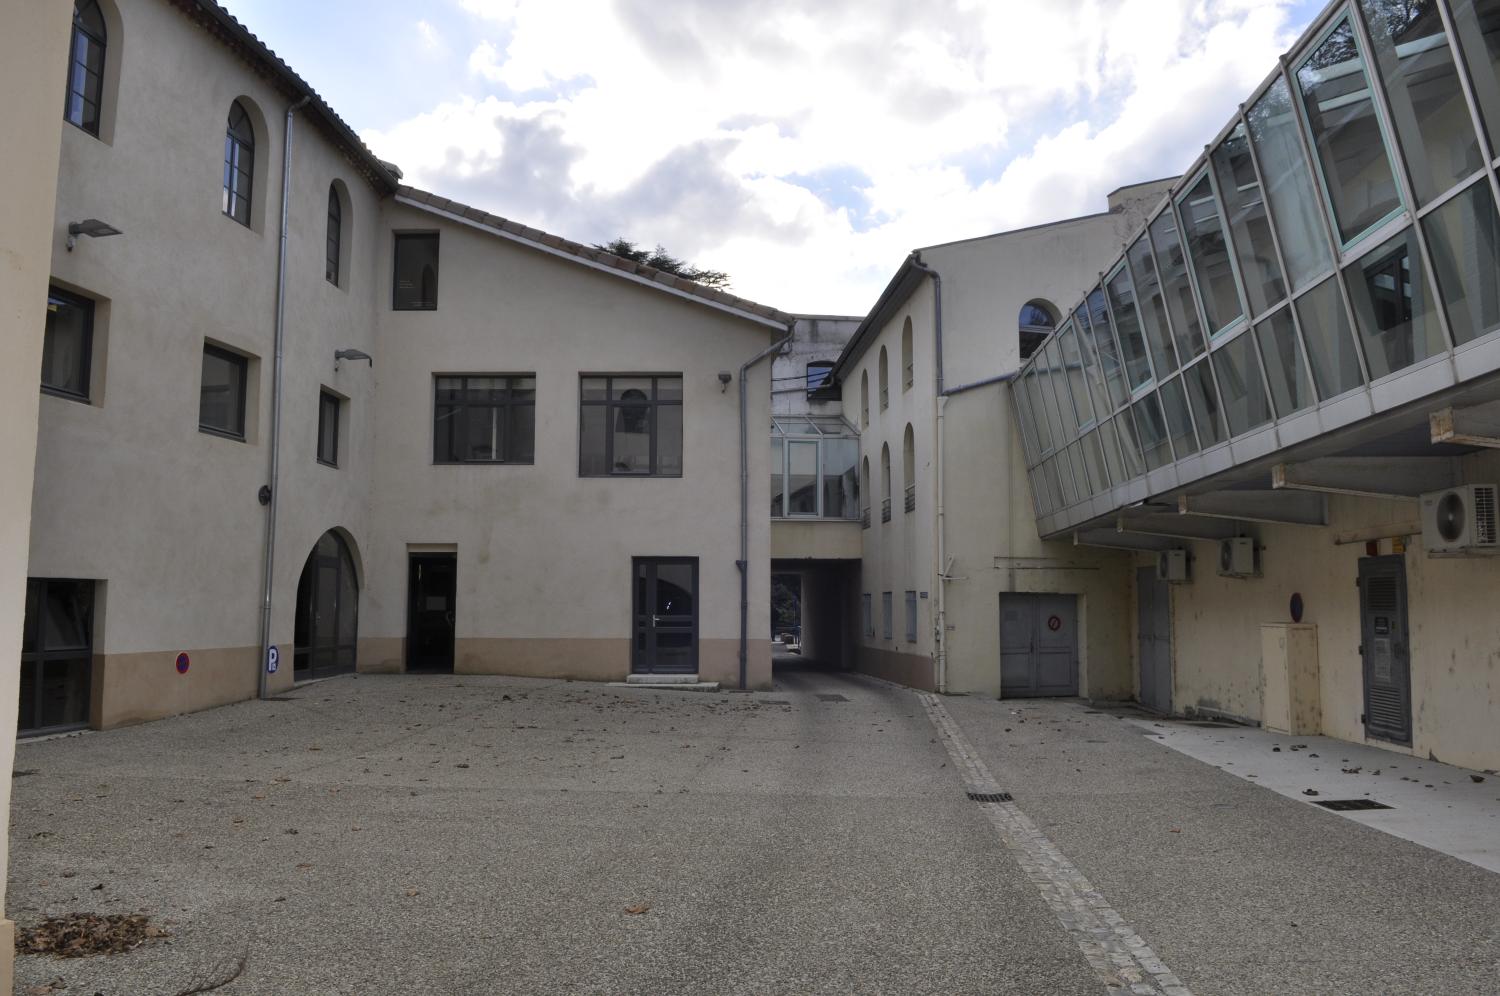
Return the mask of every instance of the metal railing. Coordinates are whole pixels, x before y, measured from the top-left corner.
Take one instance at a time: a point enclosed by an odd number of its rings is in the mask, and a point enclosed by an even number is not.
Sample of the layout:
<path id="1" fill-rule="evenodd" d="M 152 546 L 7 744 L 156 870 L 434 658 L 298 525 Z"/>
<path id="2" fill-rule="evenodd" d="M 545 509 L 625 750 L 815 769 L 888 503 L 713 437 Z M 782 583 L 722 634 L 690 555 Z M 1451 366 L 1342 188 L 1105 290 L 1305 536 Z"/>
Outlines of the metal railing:
<path id="1" fill-rule="evenodd" d="M 909 513 L 915 510 L 916 504 L 916 486 L 913 484 L 906 486 L 905 492 L 905 511 Z"/>
<path id="2" fill-rule="evenodd" d="M 892 517 L 892 500 L 888 497 L 882 500 L 881 517 L 881 522 L 890 522 Z"/>

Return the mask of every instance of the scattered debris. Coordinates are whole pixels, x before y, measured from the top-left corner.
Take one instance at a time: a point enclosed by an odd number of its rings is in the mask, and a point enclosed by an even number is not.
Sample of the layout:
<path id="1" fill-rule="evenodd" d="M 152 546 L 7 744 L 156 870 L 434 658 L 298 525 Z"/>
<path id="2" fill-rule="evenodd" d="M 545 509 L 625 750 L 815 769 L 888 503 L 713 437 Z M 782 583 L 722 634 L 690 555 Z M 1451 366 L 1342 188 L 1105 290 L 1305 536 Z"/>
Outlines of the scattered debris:
<path id="1" fill-rule="evenodd" d="M 1341 769 L 1343 773 L 1350 774 L 1358 774 L 1363 770 L 1359 765 L 1354 767 L 1344 768 Z"/>
<path id="2" fill-rule="evenodd" d="M 1311 789 L 1305 789 L 1302 794 L 1309 796 L 1316 796 L 1320 794 L 1317 790 Z"/>
<path id="3" fill-rule="evenodd" d="M 1472 782 L 1477 783 L 1481 783 L 1485 781 L 1485 777 L 1481 775 L 1470 774 L 1470 778 Z"/>
<path id="4" fill-rule="evenodd" d="M 18 929 L 16 937 L 16 953 L 24 955 L 46 954 L 61 958 L 73 958 L 127 953 L 147 941 L 169 937 L 167 931 L 151 923 L 149 917 L 143 914 L 124 914 L 102 915 L 86 913 L 76 913 L 47 919 L 37 926 Z"/>
<path id="5" fill-rule="evenodd" d="M 60 976 L 49 982 L 28 987 L 21 996 L 51 996 L 56 993 L 60 993 L 67 989 L 67 984 Z"/>
<path id="6" fill-rule="evenodd" d="M 640 915 L 649 911 L 651 907 L 645 903 L 639 903 L 625 908 L 624 913 L 631 915 Z"/>
<path id="7" fill-rule="evenodd" d="M 238 956 L 224 961 L 215 966 L 206 973 L 192 977 L 187 987 L 177 991 L 173 996 L 197 996 L 220 989 L 237 979 L 243 973 L 248 961 L 248 950 Z"/>

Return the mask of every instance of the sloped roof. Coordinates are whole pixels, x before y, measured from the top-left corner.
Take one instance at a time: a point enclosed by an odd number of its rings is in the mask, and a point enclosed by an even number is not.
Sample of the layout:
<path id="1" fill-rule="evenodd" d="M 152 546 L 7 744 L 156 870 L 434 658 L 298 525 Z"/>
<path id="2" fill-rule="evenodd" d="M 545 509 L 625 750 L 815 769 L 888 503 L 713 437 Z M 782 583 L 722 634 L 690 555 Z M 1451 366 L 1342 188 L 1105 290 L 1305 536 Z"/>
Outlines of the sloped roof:
<path id="1" fill-rule="evenodd" d="M 311 86 L 250 30 L 214 0 L 168 0 L 176 7 L 246 62 L 262 76 L 275 84 L 292 99 L 307 97 L 309 102 L 303 113 L 346 153 L 365 179 L 384 194 L 394 193 L 399 185 L 399 170 L 377 158 L 352 129 Z"/>
<path id="2" fill-rule="evenodd" d="M 781 326 L 786 326 L 795 321 L 795 316 L 765 305 L 718 290 L 665 271 L 554 235 L 414 187 L 403 185 L 397 191 L 397 199 L 414 207 L 448 215 L 515 240 L 532 244 L 555 255 L 575 258 L 580 263 L 665 290 L 697 299 L 717 307 Z"/>

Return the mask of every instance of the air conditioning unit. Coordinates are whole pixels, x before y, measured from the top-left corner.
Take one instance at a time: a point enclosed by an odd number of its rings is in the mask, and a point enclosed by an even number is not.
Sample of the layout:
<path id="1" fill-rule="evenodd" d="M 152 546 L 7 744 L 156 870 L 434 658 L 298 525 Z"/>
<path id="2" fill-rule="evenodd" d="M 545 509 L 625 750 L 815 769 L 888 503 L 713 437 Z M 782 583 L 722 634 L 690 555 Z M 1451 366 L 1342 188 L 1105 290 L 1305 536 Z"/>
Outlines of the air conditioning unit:
<path id="1" fill-rule="evenodd" d="M 1159 553 L 1157 565 L 1157 576 L 1158 580 L 1174 583 L 1185 583 L 1191 581 L 1190 553 L 1184 549 L 1171 549 Z"/>
<path id="2" fill-rule="evenodd" d="M 1218 574 L 1224 577 L 1243 578 L 1260 576 L 1259 557 L 1254 537 L 1234 537 L 1220 540 Z"/>
<path id="3" fill-rule="evenodd" d="M 1497 521 L 1497 485 L 1471 484 L 1422 495 L 1420 501 L 1423 538 L 1425 549 L 1430 555 L 1447 556 L 1500 553 L 1500 525 Z"/>

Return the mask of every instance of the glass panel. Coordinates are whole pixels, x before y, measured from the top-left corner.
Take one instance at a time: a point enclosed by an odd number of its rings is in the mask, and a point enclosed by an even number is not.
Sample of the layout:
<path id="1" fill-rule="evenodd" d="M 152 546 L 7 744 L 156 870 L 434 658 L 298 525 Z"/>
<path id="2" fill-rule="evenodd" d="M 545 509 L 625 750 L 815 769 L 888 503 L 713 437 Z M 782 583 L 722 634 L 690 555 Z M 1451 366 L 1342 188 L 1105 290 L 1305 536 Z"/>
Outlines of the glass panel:
<path id="1" fill-rule="evenodd" d="M 1488 184 L 1483 178 L 1468 190 L 1456 197 L 1424 219 L 1437 284 L 1447 309 L 1450 327 L 1456 343 L 1464 343 L 1500 327 L 1500 219 Z"/>
<path id="2" fill-rule="evenodd" d="M 581 381 L 581 396 L 583 401 L 598 401 L 605 400 L 608 396 L 608 379 L 603 377 L 583 377 Z"/>
<path id="3" fill-rule="evenodd" d="M 1363 377 L 1346 310 L 1335 280 L 1330 278 L 1300 298 L 1296 305 L 1314 381 L 1320 398 L 1326 400 L 1362 385 Z"/>
<path id="4" fill-rule="evenodd" d="M 606 475 L 611 471 L 608 463 L 606 443 L 606 428 L 609 409 L 603 405 L 582 406 L 580 413 L 580 474 L 584 476 Z"/>
<path id="5" fill-rule="evenodd" d="M 1167 430 L 1156 394 L 1152 393 L 1146 395 L 1132 407 L 1148 469 L 1155 470 L 1173 461 L 1167 437 Z"/>
<path id="6" fill-rule="evenodd" d="M 41 383 L 43 387 L 85 399 L 89 391 L 88 376 L 91 342 L 92 303 L 55 292 L 48 297 L 44 336 Z"/>
<path id="7" fill-rule="evenodd" d="M 1200 323 L 1187 276 L 1186 263 L 1172 211 L 1169 207 L 1150 226 L 1151 239 L 1155 247 L 1155 261 L 1165 297 L 1179 360 L 1185 363 L 1202 354 L 1205 349 Z"/>
<path id="8" fill-rule="evenodd" d="M 1186 369 L 1183 375 L 1183 383 L 1187 393 L 1201 444 L 1208 447 L 1226 441 L 1229 437 L 1229 431 L 1219 404 L 1217 392 L 1208 363 L 1204 361 Z"/>
<path id="9" fill-rule="evenodd" d="M 497 406 L 475 406 L 465 409 L 466 448 L 461 458 L 468 461 L 492 462 L 507 459 L 503 447 L 504 437 L 504 409 Z"/>
<path id="10" fill-rule="evenodd" d="M 1221 331 L 1241 317 L 1242 312 L 1218 206 L 1208 176 L 1204 175 L 1178 203 L 1188 250 L 1193 264 L 1193 271 L 1211 335 Z"/>
<path id="11" fill-rule="evenodd" d="M 1296 340 L 1296 334 L 1290 308 L 1283 308 L 1254 328 L 1277 416 L 1283 417 L 1309 406 L 1314 402 L 1309 376 Z"/>
<path id="12" fill-rule="evenodd" d="M 1177 358 L 1170 339 L 1166 307 L 1147 238 L 1143 235 L 1130 247 L 1127 256 L 1145 335 L 1157 377 L 1168 376 L 1177 369 Z"/>
<path id="13" fill-rule="evenodd" d="M 657 407 L 656 412 L 657 437 L 656 441 L 657 455 L 657 465 L 654 473 L 666 476 L 680 476 L 683 468 L 683 407 L 679 404 L 668 404 Z"/>
<path id="14" fill-rule="evenodd" d="M 695 565 L 691 564 L 658 562 L 656 566 L 656 588 L 655 613 L 664 616 L 691 616 L 693 612 L 693 593 Z"/>
<path id="15" fill-rule="evenodd" d="M 1084 462 L 1081 443 L 1076 443 L 1069 447 L 1067 452 L 1070 465 L 1072 469 L 1076 489 L 1079 501 L 1087 499 L 1092 493 Z"/>
<path id="16" fill-rule="evenodd" d="M 77 724 L 87 722 L 89 717 L 91 661 L 88 656 L 74 659 L 45 661 L 40 664 L 41 713 L 38 719 L 38 728 Z"/>
<path id="17" fill-rule="evenodd" d="M 1083 322 L 1076 324 L 1065 324 L 1064 331 L 1074 331 L 1088 387 L 1092 401 L 1096 418 L 1112 407 L 1105 383 L 1103 371 L 1100 365 L 1095 351 L 1090 342 L 1087 323 Z"/>
<path id="18" fill-rule="evenodd" d="M 1181 378 L 1175 378 L 1162 385 L 1159 392 L 1169 435 L 1177 459 L 1196 453 L 1199 448 L 1189 413 L 1187 398 Z"/>
<path id="19" fill-rule="evenodd" d="M 1146 347 L 1135 305 L 1135 295 L 1128 270 L 1122 268 L 1106 284 L 1108 303 L 1121 349 L 1128 381 L 1132 389 L 1138 389 L 1152 379 L 1152 373 L 1146 353 Z"/>
<path id="20" fill-rule="evenodd" d="M 652 400 L 652 383 L 651 378 L 633 378 L 615 377 L 610 380 L 609 396 L 611 400 L 640 402 Z"/>
<path id="21" fill-rule="evenodd" d="M 53 581 L 45 583 L 41 649 L 45 651 L 88 649 L 91 644 L 91 626 L 93 603 L 93 582 L 63 582 Z"/>
<path id="22" fill-rule="evenodd" d="M 1100 441 L 1109 475 L 1110 480 L 1115 483 L 1122 483 L 1125 479 L 1125 473 L 1121 458 L 1119 441 L 1113 420 L 1102 424 L 1099 430 Z"/>
<path id="23" fill-rule="evenodd" d="M 1083 442 L 1083 453 L 1091 483 L 1092 492 L 1096 494 L 1108 489 L 1110 485 L 1110 479 L 1106 473 L 1103 454 L 1100 443 L 1098 429 L 1088 433 Z"/>
<path id="24" fill-rule="evenodd" d="M 1012 383 L 1012 393 L 1018 421 L 1027 455 L 1027 467 L 1034 465 L 1040 456 L 1040 450 L 1035 432 L 1035 418 L 1031 408 L 1029 393 L 1025 381 Z"/>
<path id="25" fill-rule="evenodd" d="M 1433 296 L 1423 270 L 1413 227 L 1404 232 L 1346 268 L 1344 272 L 1370 375 L 1373 381 L 1442 351 L 1446 348 L 1433 304 Z"/>
<path id="26" fill-rule="evenodd" d="M 774 435 L 770 440 L 771 444 L 769 461 L 769 467 L 771 490 L 771 517 L 779 517 L 783 515 L 784 465 L 783 438 Z"/>
<path id="27" fill-rule="evenodd" d="M 1051 419 L 1041 397 L 1039 386 L 1039 374 L 1035 366 L 1028 370 L 1025 379 L 1026 393 L 1039 448 L 1038 455 L 1051 449 L 1052 445 L 1050 430 Z"/>
<path id="28" fill-rule="evenodd" d="M 1255 349 L 1253 337 L 1246 332 L 1211 354 L 1231 435 L 1236 437 L 1271 420 L 1271 411 L 1265 392 L 1259 358 Z"/>
<path id="29" fill-rule="evenodd" d="M 530 464 L 534 462 L 535 426 L 535 404 L 513 404 L 508 410 L 509 435 L 507 441 L 506 458 L 509 462 Z"/>
<path id="30" fill-rule="evenodd" d="M 37 615 L 41 610 L 45 582 L 34 579 L 28 579 L 26 587 L 25 604 L 23 621 L 24 621 L 21 650 L 24 655 L 40 649 L 37 643 Z"/>
<path id="31" fill-rule="evenodd" d="M 434 310 L 437 306 L 439 236 L 435 234 L 398 234 L 395 239 L 395 254 L 393 284 L 393 309 L 398 310 Z"/>
<path id="32" fill-rule="evenodd" d="M 817 515 L 817 496 L 818 443 L 814 441 L 801 441 L 787 440 L 788 457 L 787 502 L 788 515 Z"/>
<path id="33" fill-rule="evenodd" d="M 1224 201 L 1226 217 L 1251 315 L 1260 315 L 1286 296 L 1286 287 L 1277 258 L 1259 182 L 1256 175 L 1245 128 L 1241 125 L 1237 127 L 1213 153 L 1212 159 L 1219 191 Z"/>
<path id="34" fill-rule="evenodd" d="M 210 347 L 205 347 L 202 365 L 202 378 L 200 394 L 200 426 L 242 436 L 244 432 L 244 359 Z"/>
<path id="35" fill-rule="evenodd" d="M 337 446 L 339 403 L 337 399 L 323 394 L 320 398 L 320 413 L 317 458 L 327 463 L 335 463 L 337 458 Z"/>
<path id="36" fill-rule="evenodd" d="M 1402 207 L 1371 96 L 1363 59 L 1357 50 L 1351 24 L 1345 17 L 1296 73 L 1317 154 L 1342 241 L 1347 244 Z"/>
<path id="37" fill-rule="evenodd" d="M 1125 474 L 1127 478 L 1132 479 L 1143 475 L 1146 470 L 1141 444 L 1130 410 L 1126 408 L 1114 421 L 1118 434 L 1125 466 Z"/>
<path id="38" fill-rule="evenodd" d="M 1075 439 L 1078 432 L 1078 423 L 1071 401 L 1061 362 L 1059 342 L 1055 339 L 1049 343 L 1044 352 L 1044 359 L 1049 369 L 1049 379 L 1054 392 L 1061 420 L 1062 444 Z"/>
<path id="39" fill-rule="evenodd" d="M 1473 88 L 1493 147 L 1500 142 L 1500 0 L 1450 0 L 1455 29 L 1468 61 Z"/>
<path id="40" fill-rule="evenodd" d="M 1399 138 L 1418 201 L 1423 205 L 1484 165 L 1436 0 L 1359 0 L 1369 29 L 1375 59 L 1384 83 L 1395 131 Z"/>
<path id="41" fill-rule="evenodd" d="M 857 466 L 859 453 L 857 439 L 825 439 L 822 444 L 822 462 L 823 516 L 831 518 L 857 518 L 859 514 L 859 505 Z"/>
<path id="42" fill-rule="evenodd" d="M 1247 114 L 1251 139 L 1258 159 L 1271 215 L 1294 289 L 1303 289 L 1310 280 L 1332 267 L 1326 236 L 1316 213 L 1321 209 L 1299 138 L 1288 86 L 1279 77 Z"/>
<path id="43" fill-rule="evenodd" d="M 1074 325 L 1077 329 L 1093 396 L 1098 399 L 1098 408 L 1101 415 L 1113 410 L 1126 393 L 1115 345 L 1106 328 L 1105 336 L 1108 341 L 1102 354 L 1096 339 L 1096 332 L 1089 323 L 1086 307 L 1081 305 L 1074 313 Z"/>
<path id="44" fill-rule="evenodd" d="M 1090 424 L 1094 417 L 1089 396 L 1084 380 L 1085 376 L 1074 329 L 1070 327 L 1058 336 L 1068 390 L 1081 424 Z"/>
<path id="45" fill-rule="evenodd" d="M 38 728 L 36 709 L 36 680 L 40 662 L 23 661 L 20 667 L 20 677 L 18 723 L 18 730 L 24 731 Z"/>
<path id="46" fill-rule="evenodd" d="M 1065 506 L 1068 502 L 1061 486 L 1061 477 L 1057 471 L 1056 458 L 1055 456 L 1042 465 L 1042 471 L 1047 487 L 1050 503 L 1050 507 L 1054 510 Z"/>
<path id="47" fill-rule="evenodd" d="M 1121 359 L 1110 321 L 1106 301 L 1102 287 L 1096 287 L 1086 298 L 1087 316 L 1093 331 L 1093 338 L 1101 360 L 1113 408 L 1123 404 L 1128 400 L 1129 390 L 1124 380 Z"/>

